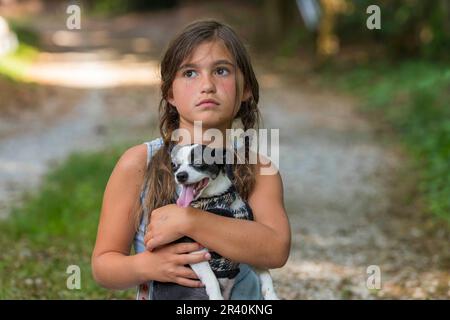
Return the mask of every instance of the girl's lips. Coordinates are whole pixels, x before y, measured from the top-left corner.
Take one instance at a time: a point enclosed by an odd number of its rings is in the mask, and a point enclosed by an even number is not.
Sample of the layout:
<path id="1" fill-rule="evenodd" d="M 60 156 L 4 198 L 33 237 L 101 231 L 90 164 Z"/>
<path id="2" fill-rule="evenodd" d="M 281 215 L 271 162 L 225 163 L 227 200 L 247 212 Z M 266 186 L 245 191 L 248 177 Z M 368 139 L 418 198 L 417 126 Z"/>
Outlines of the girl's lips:
<path id="1" fill-rule="evenodd" d="M 205 99 L 201 101 L 195 106 L 214 106 L 219 105 L 219 104 L 216 100 L 212 99 Z"/>
<path id="2" fill-rule="evenodd" d="M 218 104 L 211 102 L 204 102 L 206 103 L 202 103 L 197 106 L 199 107 L 216 107 Z"/>

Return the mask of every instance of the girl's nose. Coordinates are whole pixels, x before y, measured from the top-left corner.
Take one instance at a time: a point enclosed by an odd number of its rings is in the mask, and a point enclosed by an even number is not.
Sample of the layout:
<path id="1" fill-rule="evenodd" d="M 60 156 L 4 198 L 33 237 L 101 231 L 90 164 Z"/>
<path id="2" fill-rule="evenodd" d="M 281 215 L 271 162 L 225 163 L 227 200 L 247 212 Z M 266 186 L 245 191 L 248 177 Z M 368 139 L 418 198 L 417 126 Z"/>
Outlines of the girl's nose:
<path id="1" fill-rule="evenodd" d="M 202 88 L 202 93 L 208 93 L 215 92 L 216 89 L 212 77 L 208 75 L 209 76 L 205 76 L 203 80 L 201 90 Z"/>

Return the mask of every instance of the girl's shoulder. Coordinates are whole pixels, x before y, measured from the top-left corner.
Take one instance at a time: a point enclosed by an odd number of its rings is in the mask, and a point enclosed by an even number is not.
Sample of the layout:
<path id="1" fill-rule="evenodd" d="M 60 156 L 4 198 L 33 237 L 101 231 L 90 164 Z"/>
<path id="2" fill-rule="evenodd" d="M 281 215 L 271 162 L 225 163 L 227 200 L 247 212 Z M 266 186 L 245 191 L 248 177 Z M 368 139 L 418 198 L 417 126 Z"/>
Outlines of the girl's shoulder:
<path id="1" fill-rule="evenodd" d="M 149 141 L 133 146 L 129 148 L 123 153 L 118 162 L 118 167 L 123 170 L 127 171 L 134 170 L 138 170 L 140 171 L 145 169 L 149 162 L 151 157 L 163 144 L 162 138 L 156 138 L 156 139 Z"/>

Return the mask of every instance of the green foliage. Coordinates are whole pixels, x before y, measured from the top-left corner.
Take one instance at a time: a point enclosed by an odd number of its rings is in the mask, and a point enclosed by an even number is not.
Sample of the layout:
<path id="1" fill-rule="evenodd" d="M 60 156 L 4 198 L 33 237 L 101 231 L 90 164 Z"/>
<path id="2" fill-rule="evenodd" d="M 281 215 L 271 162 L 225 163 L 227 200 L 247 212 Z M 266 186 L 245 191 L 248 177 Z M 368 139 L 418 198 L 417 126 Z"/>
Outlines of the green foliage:
<path id="1" fill-rule="evenodd" d="M 0 252 L 0 299 L 81 299 L 134 298 L 135 290 L 111 291 L 102 288 L 92 279 L 90 261 L 95 240 L 104 189 L 114 166 L 124 148 L 116 147 L 110 150 L 98 153 L 85 153 L 73 155 L 46 176 L 40 189 L 36 192 L 26 194 L 22 205 L 13 208 L 10 217 L 0 223 L 0 243 L 4 249 Z M 68 290 L 66 286 L 67 277 L 66 270 L 69 265 L 78 265 L 81 270 L 81 290 Z"/>
<path id="2" fill-rule="evenodd" d="M 281 39 L 281 42 L 276 53 L 280 56 L 285 56 L 287 57 L 295 55 L 299 50 L 304 51 L 308 51 L 306 50 L 312 51 L 308 44 L 313 42 L 313 36 L 309 33 L 304 30 L 290 29 L 286 34 L 284 38 Z"/>
<path id="3" fill-rule="evenodd" d="M 16 21 L 8 21 L 9 25 L 12 31 L 16 33 L 19 41 L 19 45 L 15 52 L 12 52 L 7 55 L 0 58 L 0 75 L 13 81 L 26 81 L 25 74 L 28 67 L 37 57 L 39 50 L 37 49 L 39 42 L 37 34 L 26 26 L 26 24 Z"/>
<path id="4" fill-rule="evenodd" d="M 129 12 L 134 12 L 167 8 L 170 8 L 176 5 L 179 2 L 176 0 L 154 0 L 150 1 L 128 0 L 96 0 L 94 1 L 86 1 L 90 12 L 94 14 L 111 16 L 115 15 L 122 14 Z"/>
<path id="5" fill-rule="evenodd" d="M 39 51 L 35 48 L 26 44 L 20 43 L 16 51 L 9 54 L 0 58 L 0 75 L 11 80 L 16 81 L 26 81 L 26 70 L 37 56 Z"/>
<path id="6" fill-rule="evenodd" d="M 429 62 L 415 60 L 401 63 L 399 65 L 381 64 L 355 68 L 346 72 L 339 73 L 339 78 L 344 88 L 357 93 L 365 102 L 363 106 L 367 111 L 382 115 L 400 134 L 416 158 L 417 168 L 421 173 L 421 179 L 419 187 L 425 196 L 429 210 L 436 215 L 444 218 L 450 222 L 450 64 L 433 64 Z"/>
<path id="7" fill-rule="evenodd" d="M 30 47 L 39 47 L 39 38 L 38 34 L 27 25 L 27 23 L 15 20 L 12 20 L 8 22 L 11 29 L 17 36 L 20 43 L 25 44 Z"/>
<path id="8" fill-rule="evenodd" d="M 108 1 L 96 1 L 92 3 L 91 8 L 91 12 L 95 14 L 99 14 L 112 15 L 123 13 L 124 13 L 130 10 L 128 1 L 118 0 L 110 0 Z"/>
<path id="9" fill-rule="evenodd" d="M 430 59 L 434 58 L 449 59 L 450 45 L 450 3 L 446 0 L 427 1 L 413 0 L 399 0 L 383 1 L 363 0 L 355 1 L 345 0 L 351 4 L 352 9 L 339 17 L 337 28 L 337 32 L 343 43 L 365 43 L 369 40 L 376 42 L 385 47 L 392 57 L 396 58 L 416 56 Z M 379 5 L 381 12 L 381 30 L 367 30 L 366 21 L 369 16 L 366 12 L 367 7 L 374 4 Z"/>

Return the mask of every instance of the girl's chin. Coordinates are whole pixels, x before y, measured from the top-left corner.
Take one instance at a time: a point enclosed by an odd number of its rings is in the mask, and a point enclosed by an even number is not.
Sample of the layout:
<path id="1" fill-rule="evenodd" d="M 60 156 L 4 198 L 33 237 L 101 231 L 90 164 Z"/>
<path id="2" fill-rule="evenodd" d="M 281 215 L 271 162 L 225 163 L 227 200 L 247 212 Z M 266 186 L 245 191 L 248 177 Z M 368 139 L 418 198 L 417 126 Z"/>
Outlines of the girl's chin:
<path id="1" fill-rule="evenodd" d="M 226 122 L 225 119 L 229 118 L 225 116 L 218 116 L 218 114 L 214 115 L 198 114 L 197 114 L 195 118 L 195 121 L 202 121 L 202 126 L 215 127 L 222 127 L 224 122 Z"/>
<path id="2" fill-rule="evenodd" d="M 223 126 L 223 123 L 219 121 L 206 119 L 198 119 L 195 121 L 202 121 L 202 125 L 203 129 L 214 128 L 219 128 Z"/>

